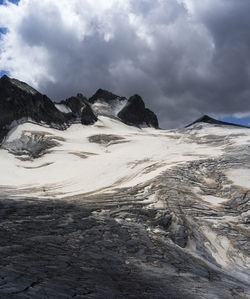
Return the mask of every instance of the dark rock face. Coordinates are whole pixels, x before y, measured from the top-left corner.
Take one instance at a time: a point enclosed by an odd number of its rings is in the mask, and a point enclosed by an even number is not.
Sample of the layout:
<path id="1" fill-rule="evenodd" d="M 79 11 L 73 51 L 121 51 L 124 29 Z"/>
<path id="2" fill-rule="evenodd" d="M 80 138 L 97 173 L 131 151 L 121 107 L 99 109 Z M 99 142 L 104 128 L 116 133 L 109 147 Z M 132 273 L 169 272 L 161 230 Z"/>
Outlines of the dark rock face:
<path id="1" fill-rule="evenodd" d="M 0 142 L 4 137 L 7 133 L 13 121 L 17 121 L 23 118 L 30 118 L 37 122 L 43 122 L 51 126 L 58 128 L 63 128 L 67 127 L 68 121 L 67 117 L 61 112 L 57 110 L 52 101 L 46 96 L 41 94 L 37 91 L 26 84 L 20 81 L 13 79 L 11 79 L 5 75 L 0 80 L 0 112 L 1 110 L 0 119 Z"/>
<path id="2" fill-rule="evenodd" d="M 84 107 L 88 99 L 81 94 L 77 94 L 77 97 L 73 96 L 67 99 L 60 102 L 59 104 L 63 104 L 70 108 L 73 114 L 77 115 L 75 116 L 80 116 L 81 114 L 80 112 L 82 107 Z"/>
<path id="3" fill-rule="evenodd" d="M 97 117 L 96 116 L 92 110 L 89 104 L 87 104 L 83 107 L 81 115 L 81 123 L 85 125 L 89 125 L 93 124 L 97 121 Z"/>
<path id="4" fill-rule="evenodd" d="M 10 129 L 14 126 L 29 119 L 38 123 L 44 123 L 54 128 L 61 129 L 66 129 L 72 122 L 80 120 L 83 125 L 90 125 L 96 123 L 98 113 L 104 115 L 117 118 L 117 114 L 121 121 L 130 125 L 139 125 L 146 124 L 158 129 L 158 121 L 156 115 L 150 110 L 146 108 L 142 99 L 137 95 L 133 96 L 128 101 L 125 97 L 121 97 L 100 88 L 89 100 L 81 94 L 69 98 L 58 103 L 69 108 L 69 111 L 62 110 L 58 107 L 45 95 L 43 95 L 25 83 L 15 79 L 10 78 L 5 75 L 0 80 L 0 144 Z M 92 104 L 96 104 L 97 100 L 101 102 L 101 108 L 96 107 L 92 109 Z"/>
<path id="5" fill-rule="evenodd" d="M 92 109 L 86 97 L 79 93 L 76 97 L 71 97 L 65 100 L 60 102 L 60 104 L 63 104 L 70 108 L 72 112 L 72 117 L 74 120 L 80 118 L 82 124 L 87 125 L 94 124 L 97 120 L 97 118 Z"/>
<path id="6" fill-rule="evenodd" d="M 92 104 L 92 108 L 97 115 L 102 115 L 104 116 L 117 118 L 117 116 L 118 112 L 122 109 L 127 102 L 127 98 L 119 96 L 110 92 L 106 90 L 100 89 L 98 89 L 94 95 L 88 101 Z"/>
<path id="7" fill-rule="evenodd" d="M 248 128 L 248 127 L 243 125 L 231 123 L 229 122 L 220 121 L 210 117 L 207 115 L 203 115 L 203 116 L 196 120 L 190 124 L 185 127 L 188 127 L 192 125 L 198 123 L 206 123 L 220 125 L 235 126 L 239 127 L 243 127 Z"/>
<path id="8" fill-rule="evenodd" d="M 65 129 L 74 121 L 78 118 L 80 118 L 82 124 L 86 125 L 93 124 L 97 119 L 91 108 L 90 104 L 84 96 L 78 93 L 77 97 L 72 97 L 60 103 L 66 105 L 71 109 L 72 113 L 64 113 L 58 110 L 53 102 L 45 95 L 43 95 L 25 83 L 18 80 L 9 78 L 8 76 L 4 75 L 0 80 L 0 142 L 2 141 L 15 121 L 18 123 L 24 120 L 30 119 L 38 123 L 42 122 L 54 128 L 61 129 Z"/>
<path id="9" fill-rule="evenodd" d="M 121 97 L 110 92 L 106 90 L 100 89 L 98 89 L 94 95 L 90 98 L 89 97 L 89 102 L 93 104 L 94 103 L 99 100 L 102 100 L 109 103 L 110 102 L 117 100 L 117 99 L 122 100 L 126 100 L 126 98 L 125 97 Z"/>
<path id="10" fill-rule="evenodd" d="M 124 122 L 131 125 L 140 125 L 144 123 L 155 128 L 159 128 L 158 121 L 158 120 L 155 114 L 150 110 L 146 108 L 144 103 L 142 99 L 139 95 L 133 95 L 128 101 L 128 102 L 124 108 L 118 113 L 118 117 Z"/>
<path id="11" fill-rule="evenodd" d="M 51 136 L 47 137 L 42 133 L 37 132 L 34 134 L 28 135 L 22 134 L 20 138 L 17 140 L 6 142 L 2 145 L 2 148 L 6 149 L 8 152 L 16 156 L 19 160 L 24 161 L 35 159 L 40 157 L 50 149 L 51 149 L 56 146 L 60 145 L 58 141 Z"/>
<path id="12" fill-rule="evenodd" d="M 155 128 L 159 128 L 158 118 L 157 117 L 155 113 L 154 112 L 147 108 L 145 108 L 145 116 L 144 114 L 146 124 Z"/>

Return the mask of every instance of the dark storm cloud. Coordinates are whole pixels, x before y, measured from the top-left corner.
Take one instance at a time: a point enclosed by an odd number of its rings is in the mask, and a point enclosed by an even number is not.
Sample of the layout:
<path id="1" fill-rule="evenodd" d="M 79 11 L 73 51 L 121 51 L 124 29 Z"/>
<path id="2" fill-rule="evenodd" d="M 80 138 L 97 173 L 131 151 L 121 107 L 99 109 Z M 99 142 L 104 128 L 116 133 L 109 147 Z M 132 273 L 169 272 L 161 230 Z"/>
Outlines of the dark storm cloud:
<path id="1" fill-rule="evenodd" d="M 38 89 L 57 100 L 65 98 L 78 92 L 82 92 L 89 96 L 99 87 L 107 89 L 121 95 L 129 96 L 135 93 L 140 93 L 149 107 L 159 115 L 161 127 L 181 126 L 206 113 L 215 116 L 240 112 L 250 112 L 250 20 L 249 16 L 250 4 L 249 0 L 213 0 L 200 3 L 190 0 L 165 0 L 109 1 L 99 0 L 94 4 L 88 1 L 60 1 L 46 0 L 41 3 L 33 0 L 27 0 L 18 6 L 20 17 L 16 8 L 10 7 L 12 18 L 18 19 L 10 25 L 9 32 L 1 46 L 5 51 L 1 52 L 0 61 L 12 75 L 36 85 Z M 11 55 L 11 60 L 6 59 Z"/>

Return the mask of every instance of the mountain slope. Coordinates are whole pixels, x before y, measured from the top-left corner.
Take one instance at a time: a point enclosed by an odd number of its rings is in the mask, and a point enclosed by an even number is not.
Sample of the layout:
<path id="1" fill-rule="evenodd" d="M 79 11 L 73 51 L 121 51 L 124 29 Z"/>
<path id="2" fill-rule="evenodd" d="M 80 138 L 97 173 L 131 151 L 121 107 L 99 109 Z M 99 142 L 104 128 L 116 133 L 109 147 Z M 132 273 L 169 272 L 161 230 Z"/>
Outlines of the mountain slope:
<path id="1" fill-rule="evenodd" d="M 68 130 L 62 131 L 27 122 L 18 126 L 9 133 L 0 150 L 0 165 L 5 171 L 0 174 L 0 191 L 2 216 L 0 222 L 8 231 L 2 231 L 2 258 L 0 274 L 4 277 L 5 284 L 0 293 L 17 298 L 24 296 L 43 298 L 43 292 L 53 297 L 67 298 L 76 296 L 90 298 L 195 298 L 247 298 L 250 294 L 249 269 L 249 188 L 250 166 L 249 152 L 250 134 L 248 128 L 222 127 L 208 124 L 170 131 L 147 128 L 141 129 L 123 124 L 119 120 L 99 115 L 99 121 L 87 127 L 74 123 Z M 16 275 L 22 278 L 16 283 L 12 279 Z M 42 271 L 51 267 L 53 272 Z"/>
<path id="2" fill-rule="evenodd" d="M 228 122 L 220 121 L 211 117 L 210 117 L 207 115 L 203 115 L 203 116 L 199 118 L 190 124 L 185 127 L 188 127 L 198 123 L 206 123 L 218 125 L 234 126 L 238 127 L 249 128 L 246 126 L 242 125 Z"/>
<path id="3" fill-rule="evenodd" d="M 112 117 L 117 117 L 123 122 L 129 125 L 142 126 L 147 126 L 155 128 L 159 128 L 158 120 L 157 117 L 150 109 L 146 108 L 142 98 L 138 95 L 131 96 L 128 100 L 124 97 L 121 97 L 102 89 L 98 89 L 96 93 L 88 100 L 92 103 L 94 111 L 98 114 L 107 116 Z"/>
<path id="4" fill-rule="evenodd" d="M 0 110 L 0 117 L 4 122 L 3 139 L 0 149 L 0 243 L 0 298 L 9 298 L 153 298 L 241 299 L 250 298 L 250 215 L 249 211 L 250 189 L 250 129 L 242 127 L 229 126 L 206 117 L 185 128 L 173 130 L 156 130 L 156 119 L 151 113 L 148 121 L 145 105 L 138 95 L 127 100 L 102 90 L 98 91 L 94 100 L 89 101 L 80 94 L 55 104 L 25 84 L 5 77 L 7 88 L 0 90 L 0 105 L 6 110 Z M 89 126 L 83 125 L 86 120 Z"/>
<path id="5" fill-rule="evenodd" d="M 37 122 L 42 122 L 52 125 L 50 126 L 61 128 L 59 127 L 65 128 L 68 121 L 64 114 L 57 110 L 51 100 L 26 84 L 26 83 L 19 81 L 15 79 L 10 79 L 5 74 L 0 80 L 0 112 L 1 110 L 0 118 L 0 142 L 7 133 L 9 129 L 17 122 L 26 119 L 30 118 Z"/>
<path id="6" fill-rule="evenodd" d="M 35 124 L 27 123 L 20 125 L 11 131 L 2 146 L 2 147 L 15 155 L 16 159 L 3 159 L 4 168 L 12 173 L 11 177 L 6 175 L 2 178 L 2 182 L 6 187 L 11 179 L 10 186 L 25 185 L 28 189 L 27 196 L 34 196 L 29 189 L 40 190 L 40 193 L 34 193 L 40 197 L 46 197 L 55 196 L 56 189 L 64 197 L 71 195 L 105 189 L 128 186 L 141 182 L 145 182 L 147 177 L 151 178 L 171 165 L 189 160 L 194 160 L 204 156 L 209 157 L 220 152 L 219 148 L 212 149 L 192 143 L 181 143 L 180 139 L 185 138 L 185 134 L 168 131 L 160 131 L 148 128 L 142 129 L 128 126 L 117 120 L 103 116 L 99 116 L 99 120 L 92 126 L 84 127 L 79 124 L 74 124 L 64 132 L 51 128 L 45 128 Z M 44 144 L 45 150 L 47 142 L 55 142 L 54 147 L 49 147 L 49 151 L 41 152 L 40 160 L 34 160 L 30 141 L 40 139 Z M 5 150 L 0 153 L 9 156 Z M 68 194 L 67 189 L 74 191 Z M 44 194 L 44 186 L 47 191 Z M 34 150 L 37 151 L 38 144 Z"/>

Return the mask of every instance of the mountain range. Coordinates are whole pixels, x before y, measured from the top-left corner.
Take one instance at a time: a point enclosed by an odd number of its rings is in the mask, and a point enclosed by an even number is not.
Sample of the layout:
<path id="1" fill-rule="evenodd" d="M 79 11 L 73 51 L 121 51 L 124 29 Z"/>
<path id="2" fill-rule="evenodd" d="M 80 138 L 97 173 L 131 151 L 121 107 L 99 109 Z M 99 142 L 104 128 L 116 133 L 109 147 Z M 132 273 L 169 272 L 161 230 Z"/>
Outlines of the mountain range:
<path id="1" fill-rule="evenodd" d="M 69 98 L 58 103 L 54 103 L 45 95 L 43 95 L 36 90 L 25 83 L 18 80 L 10 78 L 5 74 L 0 80 L 0 142 L 4 137 L 8 131 L 18 123 L 24 122 L 29 119 L 35 122 L 46 124 L 53 128 L 64 129 L 73 123 L 79 121 L 84 125 L 90 125 L 96 122 L 98 115 L 104 115 L 117 117 L 123 122 L 131 125 L 142 126 L 144 125 L 158 128 L 158 120 L 155 114 L 150 110 L 146 108 L 144 103 L 140 96 L 135 95 L 127 99 L 111 93 L 105 90 L 99 89 L 89 100 L 81 94 Z"/>
<path id="2" fill-rule="evenodd" d="M 148 109 L 139 95 L 133 95 L 128 99 L 100 89 L 89 99 L 80 94 L 56 103 L 23 82 L 4 76 L 0 79 L 0 220 L 0 298 L 106 298 L 123 299 L 127 298 L 220 299 L 241 299 L 250 298 L 250 214 L 249 210 L 250 190 L 250 128 L 219 121 L 205 115 L 183 128 L 168 130 L 160 129 L 156 114 Z"/>

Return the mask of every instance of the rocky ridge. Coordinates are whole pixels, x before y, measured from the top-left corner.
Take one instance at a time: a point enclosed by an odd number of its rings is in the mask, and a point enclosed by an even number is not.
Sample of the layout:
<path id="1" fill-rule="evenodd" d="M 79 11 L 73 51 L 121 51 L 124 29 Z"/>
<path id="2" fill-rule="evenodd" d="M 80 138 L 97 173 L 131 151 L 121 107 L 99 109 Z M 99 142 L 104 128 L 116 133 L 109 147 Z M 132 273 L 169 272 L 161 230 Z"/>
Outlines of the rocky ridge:
<path id="1" fill-rule="evenodd" d="M 131 100 L 128 101 L 125 97 L 120 97 L 100 88 L 89 100 L 81 94 L 69 98 L 58 103 L 54 103 L 45 95 L 43 95 L 36 90 L 20 80 L 9 78 L 6 74 L 0 78 L 0 108 L 1 112 L 0 119 L 0 144 L 11 128 L 15 127 L 17 124 L 22 123 L 28 120 L 48 125 L 53 128 L 61 129 L 66 129 L 72 123 L 79 121 L 84 125 L 90 125 L 96 122 L 99 114 L 117 117 L 118 113 L 121 112 L 121 120 L 132 125 L 146 125 L 158 128 L 158 122 L 157 118 L 153 112 L 146 108 L 142 100 L 141 101 L 143 104 L 138 111 L 138 118 L 131 108 L 127 108 L 130 104 Z M 130 117 L 127 112 L 132 113 Z M 125 110 L 121 109 L 126 105 Z"/>
<path id="2" fill-rule="evenodd" d="M 203 116 L 199 118 L 190 124 L 185 127 L 189 127 L 195 124 L 204 123 L 212 124 L 217 125 L 221 125 L 232 126 L 248 128 L 248 127 L 243 125 L 227 122 L 221 121 L 213 118 L 207 115 L 203 115 Z"/>
<path id="3" fill-rule="evenodd" d="M 63 128 L 67 127 L 69 120 L 66 115 L 61 112 L 57 110 L 52 101 L 46 96 L 41 94 L 37 91 L 29 86 L 25 83 L 15 79 L 11 79 L 5 75 L 0 79 L 0 112 L 1 110 L 0 119 L 0 142 L 5 137 L 9 130 L 11 128 L 20 122 L 29 119 L 39 123 L 43 122 L 53 127 L 59 128 Z"/>

